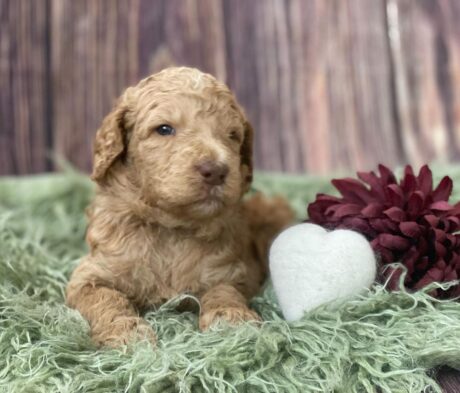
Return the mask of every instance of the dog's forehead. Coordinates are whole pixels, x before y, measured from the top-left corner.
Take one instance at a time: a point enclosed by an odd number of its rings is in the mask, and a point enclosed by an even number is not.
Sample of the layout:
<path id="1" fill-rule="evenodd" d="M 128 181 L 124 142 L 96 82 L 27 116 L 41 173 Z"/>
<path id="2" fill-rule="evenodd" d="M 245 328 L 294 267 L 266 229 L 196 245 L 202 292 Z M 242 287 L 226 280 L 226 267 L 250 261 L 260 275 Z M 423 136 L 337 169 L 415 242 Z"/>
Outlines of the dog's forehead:
<path id="1" fill-rule="evenodd" d="M 139 82 L 137 88 L 151 88 L 160 91 L 172 91 L 179 90 L 200 92 L 202 90 L 208 88 L 214 88 L 220 90 L 228 90 L 228 87 L 223 83 L 219 81 L 211 75 L 200 71 L 198 69 L 185 67 L 173 67 L 162 70 L 161 72 L 152 75 Z"/>
<path id="2" fill-rule="evenodd" d="M 207 88 L 198 89 L 180 88 L 174 88 L 170 86 L 164 89 L 159 89 L 154 86 L 150 86 L 150 88 L 145 90 L 139 95 L 135 106 L 139 118 L 149 119 L 156 114 L 166 116 L 180 117 L 184 119 L 202 119 L 215 118 L 230 123 L 239 123 L 244 122 L 245 118 L 243 113 L 230 90 Z"/>
<path id="3" fill-rule="evenodd" d="M 231 91 L 226 85 L 216 80 L 212 75 L 206 74 L 196 69 L 183 67 L 181 68 L 170 68 L 146 78 L 128 92 L 131 116 L 134 123 L 142 124 L 144 128 L 154 126 L 159 122 L 169 123 L 179 127 L 182 126 L 201 127 L 205 126 L 217 129 L 241 129 L 246 121 L 245 115 Z"/>

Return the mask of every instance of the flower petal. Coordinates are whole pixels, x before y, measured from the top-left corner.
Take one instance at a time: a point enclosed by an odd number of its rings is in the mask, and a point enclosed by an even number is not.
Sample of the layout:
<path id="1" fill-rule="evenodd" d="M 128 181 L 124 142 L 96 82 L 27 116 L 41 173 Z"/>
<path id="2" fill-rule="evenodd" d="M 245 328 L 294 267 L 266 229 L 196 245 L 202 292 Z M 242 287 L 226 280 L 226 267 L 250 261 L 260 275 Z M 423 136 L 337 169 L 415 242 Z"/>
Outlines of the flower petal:
<path id="1" fill-rule="evenodd" d="M 349 178 L 342 179 L 333 179 L 331 182 L 337 189 L 349 202 L 356 203 L 367 203 L 373 200 L 373 196 L 370 194 L 368 189 L 359 181 L 355 179 Z"/>
<path id="2" fill-rule="evenodd" d="M 421 289 L 430 284 L 435 280 L 427 273 L 415 284 L 414 288 L 417 289 Z"/>
<path id="3" fill-rule="evenodd" d="M 452 193 L 453 185 L 452 179 L 447 176 L 445 176 L 441 181 L 435 190 L 433 191 L 432 196 L 434 202 L 445 200 L 443 201 L 447 201 Z"/>
<path id="4" fill-rule="evenodd" d="M 424 206 L 424 195 L 419 191 L 414 191 L 409 198 L 407 205 L 407 213 L 412 217 L 417 215 L 420 214 Z"/>
<path id="5" fill-rule="evenodd" d="M 385 216 L 396 222 L 401 222 L 406 220 L 407 219 L 407 215 L 406 214 L 401 208 L 397 207 L 391 207 L 383 212 Z"/>
<path id="6" fill-rule="evenodd" d="M 442 280 L 444 275 L 442 270 L 436 267 L 432 267 L 427 273 L 433 280 L 434 281 L 440 281 Z"/>
<path id="7" fill-rule="evenodd" d="M 435 227 L 434 228 L 438 226 L 440 219 L 434 215 L 432 214 L 428 214 L 423 217 L 424 221 L 428 223 L 431 227 Z"/>
<path id="8" fill-rule="evenodd" d="M 427 195 L 431 193 L 433 187 L 433 183 L 432 172 L 429 168 L 428 165 L 424 165 L 420 170 L 417 179 L 418 187 L 424 195 Z"/>
<path id="9" fill-rule="evenodd" d="M 354 230 L 368 237 L 375 237 L 376 235 L 376 231 L 370 226 L 368 221 L 362 218 L 358 217 L 350 216 L 352 217 L 346 217 L 342 220 L 344 228 Z"/>
<path id="10" fill-rule="evenodd" d="M 410 241 L 403 237 L 389 234 L 380 234 L 377 238 L 380 245 L 388 249 L 400 251 L 404 251 L 408 249 L 411 245 Z"/>
<path id="11" fill-rule="evenodd" d="M 341 199 L 327 195 L 322 194 L 318 194 L 317 198 L 314 202 L 309 204 L 307 210 L 308 216 L 311 221 L 319 224 L 323 224 L 326 220 L 325 213 L 327 209 L 331 206 L 336 205 L 340 203 Z"/>
<path id="12" fill-rule="evenodd" d="M 360 205 L 352 204 L 341 204 L 343 205 L 339 205 L 333 206 L 338 208 L 334 209 L 334 215 L 333 213 L 334 218 L 342 218 L 347 216 L 359 214 L 360 213 L 362 208 Z"/>
<path id="13" fill-rule="evenodd" d="M 455 216 L 449 216 L 447 219 L 447 220 L 450 224 L 449 227 L 450 231 L 455 231 L 459 229 L 460 225 L 460 218 L 459 218 Z"/>
<path id="14" fill-rule="evenodd" d="M 401 222 L 399 225 L 399 230 L 400 228 L 402 234 L 411 238 L 417 238 L 422 235 L 422 231 L 419 225 L 415 222 L 411 222 L 405 221 L 406 222 Z"/>
<path id="15" fill-rule="evenodd" d="M 369 218 L 375 218 L 381 216 L 384 206 L 378 203 L 371 203 L 361 210 L 361 214 L 366 217 Z"/>
<path id="16" fill-rule="evenodd" d="M 377 166 L 381 176 L 381 180 L 385 185 L 398 183 L 395 176 L 391 170 L 385 166 L 381 164 Z"/>
<path id="17" fill-rule="evenodd" d="M 404 257 L 402 259 L 402 263 L 406 266 L 408 270 L 408 274 L 412 274 L 414 272 L 416 263 L 417 263 L 420 256 L 420 254 L 416 247 L 412 246 L 409 250 L 409 251 L 405 253 Z"/>
<path id="18" fill-rule="evenodd" d="M 384 188 L 380 181 L 379 177 L 373 172 L 357 172 L 357 175 L 359 179 L 366 183 L 370 186 L 370 192 L 373 196 L 374 198 L 379 197 L 381 199 L 383 199 L 384 194 L 383 190 Z"/>
<path id="19" fill-rule="evenodd" d="M 399 267 L 395 267 L 391 266 L 384 271 L 384 276 L 388 281 L 388 288 L 395 291 L 400 289 L 400 280 L 401 276 L 403 273 L 403 269 Z M 406 279 L 407 281 L 407 276 Z"/>
<path id="20" fill-rule="evenodd" d="M 436 255 L 438 258 L 443 258 L 445 257 L 447 252 L 446 247 L 441 243 L 436 241 L 435 243 L 435 247 Z"/>
<path id="21" fill-rule="evenodd" d="M 405 194 L 410 194 L 416 190 L 417 188 L 417 182 L 416 177 L 411 173 L 407 173 L 404 177 L 400 184 L 401 188 Z"/>
<path id="22" fill-rule="evenodd" d="M 432 210 L 441 211 L 448 211 L 452 209 L 454 207 L 447 202 L 445 201 L 438 201 L 433 203 L 428 207 Z"/>
<path id="23" fill-rule="evenodd" d="M 426 270 L 429 265 L 430 265 L 428 257 L 424 256 L 426 257 L 420 258 L 417 262 L 416 267 L 417 271 L 422 271 Z"/>
<path id="24" fill-rule="evenodd" d="M 388 233 L 388 232 L 392 233 L 397 231 L 398 229 L 398 224 L 388 219 L 374 218 L 376 219 L 370 219 L 369 222 L 370 226 L 379 233 Z"/>
<path id="25" fill-rule="evenodd" d="M 380 259 L 383 264 L 387 264 L 395 262 L 395 258 L 392 252 L 384 247 L 380 244 L 379 243 L 378 239 L 373 239 L 370 244 L 373 249 L 378 255 Z"/>
<path id="26" fill-rule="evenodd" d="M 435 228 L 430 230 L 436 241 L 440 242 L 444 242 L 446 238 L 446 232 L 440 229 Z"/>
<path id="27" fill-rule="evenodd" d="M 386 192 L 386 197 L 387 197 L 390 204 L 395 206 L 398 207 L 403 208 L 404 204 L 404 196 L 403 192 L 400 187 L 396 184 L 392 184 L 388 186 L 387 186 L 385 190 Z"/>
<path id="28" fill-rule="evenodd" d="M 444 272 L 444 280 L 447 281 L 451 281 L 458 280 L 459 275 L 458 274 L 456 270 L 449 266 Z"/>

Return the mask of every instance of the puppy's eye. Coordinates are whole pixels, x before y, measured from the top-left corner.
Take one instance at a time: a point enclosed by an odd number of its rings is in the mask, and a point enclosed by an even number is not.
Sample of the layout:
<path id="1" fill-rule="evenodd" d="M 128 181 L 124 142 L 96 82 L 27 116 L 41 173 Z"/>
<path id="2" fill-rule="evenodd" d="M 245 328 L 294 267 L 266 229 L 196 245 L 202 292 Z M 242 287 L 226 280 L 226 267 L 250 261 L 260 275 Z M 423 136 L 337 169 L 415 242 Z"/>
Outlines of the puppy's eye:
<path id="1" fill-rule="evenodd" d="M 172 135 L 176 134 L 175 133 L 175 129 L 172 126 L 165 124 L 159 126 L 154 130 L 159 134 L 163 136 Z"/>
<path id="2" fill-rule="evenodd" d="M 237 142 L 241 142 L 241 139 L 239 133 L 236 131 L 234 130 L 229 133 L 229 138 L 233 141 Z"/>

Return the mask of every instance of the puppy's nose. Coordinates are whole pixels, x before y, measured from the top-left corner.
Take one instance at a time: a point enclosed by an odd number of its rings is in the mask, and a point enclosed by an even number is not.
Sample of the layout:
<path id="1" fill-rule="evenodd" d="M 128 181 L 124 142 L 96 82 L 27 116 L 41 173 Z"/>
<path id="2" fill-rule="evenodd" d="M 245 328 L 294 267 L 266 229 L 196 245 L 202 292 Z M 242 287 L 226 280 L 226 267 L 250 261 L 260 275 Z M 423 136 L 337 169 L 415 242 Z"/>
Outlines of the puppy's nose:
<path id="1" fill-rule="evenodd" d="M 195 167 L 202 176 L 205 183 L 211 185 L 221 185 L 224 183 L 229 170 L 228 166 L 224 164 L 211 161 L 204 161 Z"/>

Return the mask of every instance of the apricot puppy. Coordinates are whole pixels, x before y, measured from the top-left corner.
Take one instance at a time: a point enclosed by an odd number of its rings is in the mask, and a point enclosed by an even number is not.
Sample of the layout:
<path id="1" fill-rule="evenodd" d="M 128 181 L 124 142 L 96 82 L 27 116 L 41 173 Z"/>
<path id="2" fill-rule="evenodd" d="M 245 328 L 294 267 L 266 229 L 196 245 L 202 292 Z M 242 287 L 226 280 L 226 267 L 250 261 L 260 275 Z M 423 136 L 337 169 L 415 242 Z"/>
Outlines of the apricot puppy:
<path id="1" fill-rule="evenodd" d="M 189 293 L 198 297 L 202 305 L 198 323 L 203 331 L 218 320 L 225 320 L 233 324 L 259 318 L 246 302 L 256 294 L 266 277 L 267 248 L 272 238 L 293 219 L 292 211 L 282 199 L 269 200 L 259 196 L 242 203 L 242 196 L 249 188 L 252 178 L 252 150 L 253 130 L 229 89 L 210 75 L 191 68 L 168 68 L 143 80 L 125 91 L 112 111 L 105 119 L 95 138 L 93 180 L 98 184 L 96 196 L 87 211 L 88 221 L 87 240 L 90 251 L 73 273 L 67 288 L 67 304 L 81 313 L 89 322 L 93 340 L 100 345 L 119 346 L 138 339 L 156 340 L 155 333 L 140 314 L 145 309 L 156 306 L 181 293 Z"/>

